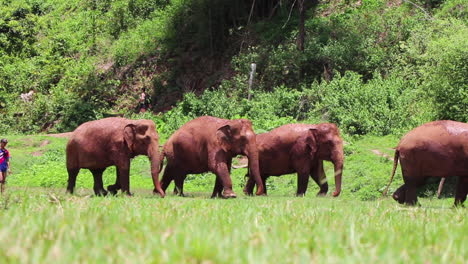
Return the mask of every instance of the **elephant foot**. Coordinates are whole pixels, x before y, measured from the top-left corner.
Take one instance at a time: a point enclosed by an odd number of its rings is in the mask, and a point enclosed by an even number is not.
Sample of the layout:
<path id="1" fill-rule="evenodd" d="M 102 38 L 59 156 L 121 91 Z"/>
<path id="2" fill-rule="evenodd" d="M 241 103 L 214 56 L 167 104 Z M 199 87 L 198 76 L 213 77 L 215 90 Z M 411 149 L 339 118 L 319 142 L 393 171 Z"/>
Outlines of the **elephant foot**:
<path id="1" fill-rule="evenodd" d="M 221 192 L 216 192 L 218 191 L 214 192 L 213 192 L 211 196 L 212 199 L 217 198 L 222 198 L 223 197 Z"/>
<path id="2" fill-rule="evenodd" d="M 98 196 L 106 196 L 108 192 L 104 189 L 101 189 L 97 190 L 93 190 L 95 191 L 95 195 Z"/>
<path id="3" fill-rule="evenodd" d="M 413 198 L 407 196 L 409 195 L 407 195 L 406 194 L 405 205 L 410 206 L 421 206 L 419 202 L 418 201 L 417 197 Z"/>
<path id="4" fill-rule="evenodd" d="M 243 192 L 245 195 L 252 196 L 253 196 L 253 187 L 252 187 L 248 185 L 247 184 L 243 190 Z"/>
<path id="5" fill-rule="evenodd" d="M 410 207 L 416 206 L 420 207 L 421 205 L 417 200 L 415 201 L 409 201 L 405 202 L 406 207 L 407 206 L 412 206 Z"/>
<path id="6" fill-rule="evenodd" d="M 325 192 L 319 191 L 316 196 L 319 197 L 325 197 L 327 194 L 327 192 Z"/>
<path id="7" fill-rule="evenodd" d="M 231 198 L 235 198 L 237 197 L 235 193 L 232 191 L 224 191 L 224 193 L 222 195 L 223 198 L 227 199 Z"/>
<path id="8" fill-rule="evenodd" d="M 113 185 L 109 185 L 107 188 L 107 189 L 112 195 L 116 195 L 118 191 L 120 188 L 119 186 Z"/>
<path id="9" fill-rule="evenodd" d="M 392 198 L 400 204 L 403 204 L 405 202 L 406 196 L 406 187 L 404 184 L 401 186 L 393 193 Z"/>
<path id="10" fill-rule="evenodd" d="M 328 191 L 329 187 L 327 182 L 326 182 L 320 186 L 320 189 L 318 193 L 317 192 L 317 196 L 326 196 L 326 195 Z"/>
<path id="11" fill-rule="evenodd" d="M 253 196 L 253 192 L 251 192 L 244 190 L 243 193 L 248 196 Z"/>
<path id="12" fill-rule="evenodd" d="M 164 198 L 165 196 L 165 194 L 163 190 L 157 191 L 159 190 L 155 189 L 153 191 L 153 195 L 160 195 L 161 198 Z"/>
<path id="13" fill-rule="evenodd" d="M 223 198 L 222 194 L 218 193 L 219 194 L 212 194 L 211 197 L 212 199 L 219 198 Z"/>

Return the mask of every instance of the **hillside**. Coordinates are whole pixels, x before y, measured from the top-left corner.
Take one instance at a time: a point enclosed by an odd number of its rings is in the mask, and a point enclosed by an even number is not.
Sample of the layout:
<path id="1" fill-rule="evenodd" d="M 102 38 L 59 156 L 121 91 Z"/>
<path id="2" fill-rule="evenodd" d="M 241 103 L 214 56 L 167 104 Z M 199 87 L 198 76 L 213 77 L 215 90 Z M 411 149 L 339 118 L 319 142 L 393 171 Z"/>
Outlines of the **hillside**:
<path id="1" fill-rule="evenodd" d="M 162 133 L 168 135 L 185 121 L 199 115 L 209 114 L 227 118 L 249 117 L 260 132 L 287 122 L 335 122 L 348 134 L 386 134 L 399 133 L 428 120 L 447 119 L 468 122 L 468 54 L 467 3 L 460 0 L 438 1 L 367 0 L 343 1 L 237 1 L 141 0 L 93 1 L 63 0 L 29 1 L 3 0 L 0 9 L 0 109 L 2 116 L 0 133 L 61 132 L 71 131 L 82 122 L 118 113 L 132 117 L 137 101 L 137 96 L 143 86 L 152 92 L 155 115 L 150 117 L 160 124 Z M 247 100 L 247 83 L 251 62 L 257 65 L 251 100 Z M 21 100 L 20 94 L 34 91 L 31 101 Z"/>

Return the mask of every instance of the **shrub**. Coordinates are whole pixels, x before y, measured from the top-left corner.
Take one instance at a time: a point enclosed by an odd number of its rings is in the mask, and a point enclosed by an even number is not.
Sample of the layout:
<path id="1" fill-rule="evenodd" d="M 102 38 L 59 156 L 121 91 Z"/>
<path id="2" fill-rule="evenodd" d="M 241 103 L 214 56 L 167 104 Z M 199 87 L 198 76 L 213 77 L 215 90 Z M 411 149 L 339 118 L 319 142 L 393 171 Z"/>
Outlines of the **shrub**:
<path id="1" fill-rule="evenodd" d="M 429 107 L 424 103 L 424 98 L 413 82 L 404 80 L 402 78 L 391 76 L 386 79 L 382 78 L 378 74 L 368 82 L 364 83 L 361 75 L 351 72 L 347 72 L 342 76 L 338 75 L 330 83 L 313 84 L 308 92 L 310 95 L 319 94 L 318 101 L 315 106 L 315 109 L 310 109 L 315 115 L 321 115 L 323 120 L 324 119 L 337 124 L 346 133 L 362 135 L 365 134 L 371 134 L 384 135 L 399 131 L 406 128 L 413 127 L 431 118 L 425 110 Z"/>
<path id="2" fill-rule="evenodd" d="M 445 20 L 436 20 L 427 25 L 422 26 L 416 29 L 409 40 L 400 44 L 404 51 L 400 61 L 400 69 L 395 73 L 414 79 L 420 79 L 421 86 L 433 101 L 437 114 L 437 119 L 450 119 L 464 122 L 468 121 L 468 85 L 466 77 L 468 74 L 468 45 L 465 39 L 468 32 L 468 27 L 464 22 L 450 18 Z"/>

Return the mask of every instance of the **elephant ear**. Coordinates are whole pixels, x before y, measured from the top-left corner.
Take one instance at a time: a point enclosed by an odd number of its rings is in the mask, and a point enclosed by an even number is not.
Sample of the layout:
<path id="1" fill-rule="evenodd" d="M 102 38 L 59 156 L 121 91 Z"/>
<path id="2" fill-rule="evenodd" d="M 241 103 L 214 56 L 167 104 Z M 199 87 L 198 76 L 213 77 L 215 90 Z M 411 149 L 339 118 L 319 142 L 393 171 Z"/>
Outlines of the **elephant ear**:
<path id="1" fill-rule="evenodd" d="M 222 149 L 226 152 L 228 152 L 231 148 L 233 138 L 232 137 L 232 131 L 230 125 L 226 125 L 219 128 L 218 129 L 216 133 L 216 136 L 218 140 L 218 142 Z"/>
<path id="2" fill-rule="evenodd" d="M 135 133 L 135 137 L 136 136 L 140 135 L 141 136 L 146 134 L 149 128 L 149 126 L 144 122 L 137 122 L 135 126 L 134 124 Z"/>
<path id="3" fill-rule="evenodd" d="M 308 130 L 308 135 L 306 138 L 306 143 L 308 151 L 308 154 L 309 152 L 311 156 L 314 156 L 318 149 L 318 131 L 316 128 L 312 128 Z"/>
<path id="4" fill-rule="evenodd" d="M 134 151 L 134 147 L 136 136 L 136 126 L 133 124 L 129 124 L 125 126 L 124 131 L 124 139 L 125 143 L 132 153 Z"/>

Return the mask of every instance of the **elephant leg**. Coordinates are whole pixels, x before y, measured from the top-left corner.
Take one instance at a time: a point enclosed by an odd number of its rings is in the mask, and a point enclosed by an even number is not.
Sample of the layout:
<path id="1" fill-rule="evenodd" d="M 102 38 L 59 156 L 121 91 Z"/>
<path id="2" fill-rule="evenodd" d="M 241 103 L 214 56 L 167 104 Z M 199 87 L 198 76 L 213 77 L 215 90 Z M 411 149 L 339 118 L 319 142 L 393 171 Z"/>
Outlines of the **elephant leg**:
<path id="1" fill-rule="evenodd" d="M 245 194 L 251 196 L 253 195 L 253 191 L 255 186 L 255 182 L 253 178 L 248 174 L 246 174 L 247 180 L 246 184 L 243 191 L 244 193 Z"/>
<path id="2" fill-rule="evenodd" d="M 319 161 L 315 163 L 311 172 L 311 177 L 314 181 L 318 185 L 320 189 L 318 193 L 317 192 L 317 196 L 324 196 L 327 194 L 329 186 L 327 180 L 326 175 L 323 168 L 323 160 L 319 160 Z"/>
<path id="3" fill-rule="evenodd" d="M 457 184 L 457 188 L 455 196 L 455 201 L 454 206 L 463 206 L 463 204 L 467 197 L 468 191 L 468 177 L 464 177 L 460 176 Z"/>
<path id="4" fill-rule="evenodd" d="M 211 198 L 223 197 L 222 196 L 222 192 L 223 188 L 222 181 L 218 178 L 220 177 L 216 177 L 215 184 Z"/>
<path id="5" fill-rule="evenodd" d="M 261 178 L 263 182 L 264 188 L 264 194 L 267 195 L 267 186 L 266 182 L 269 176 L 270 175 L 261 175 Z"/>
<path id="6" fill-rule="evenodd" d="M 309 178 L 309 173 L 304 171 L 301 171 L 297 172 L 298 179 L 297 182 L 297 191 L 296 196 L 305 196 L 305 194 L 307 190 Z"/>
<path id="7" fill-rule="evenodd" d="M 115 184 L 111 185 L 110 184 L 107 188 L 109 192 L 113 195 L 116 195 L 118 191 L 119 190 L 121 189 L 120 180 L 119 170 L 117 168 L 116 171 L 116 180 Z"/>
<path id="8" fill-rule="evenodd" d="M 222 197 L 223 186 L 222 181 L 219 177 L 216 177 L 215 184 L 211 198 Z M 227 167 L 230 174 L 231 171 L 232 160 L 228 161 L 227 162 Z M 252 189 L 251 193 L 253 193 L 253 187 L 252 185 Z M 244 194 L 246 190 L 244 188 Z M 247 187 L 248 186 L 244 187 L 247 188 Z M 250 177 L 249 178 L 250 180 Z M 254 183 L 255 185 L 255 182 Z"/>
<path id="9" fill-rule="evenodd" d="M 107 195 L 107 191 L 104 189 L 103 184 L 102 176 L 105 169 L 90 169 L 91 173 L 92 172 L 94 180 L 94 189 L 93 187 L 96 196 L 105 196 Z"/>
<path id="10" fill-rule="evenodd" d="M 405 199 L 405 204 L 408 205 L 416 205 L 418 200 L 417 197 L 417 188 L 422 185 L 423 185 L 426 179 L 426 177 L 417 177 L 405 178 L 404 176 L 404 181 L 406 186 Z"/>
<path id="11" fill-rule="evenodd" d="M 223 192 L 222 194 L 223 198 L 236 198 L 236 195 L 232 189 L 232 181 L 229 172 L 229 170 L 226 163 L 219 163 L 216 167 L 215 172 L 214 172 L 218 178 L 219 177 L 222 183 L 223 187 Z"/>
<path id="12" fill-rule="evenodd" d="M 117 168 L 119 175 L 119 180 L 122 192 L 127 194 L 128 196 L 132 196 L 131 192 L 130 191 L 129 171 L 129 166 L 127 167 L 119 167 Z"/>
<path id="13" fill-rule="evenodd" d="M 171 182 L 174 178 L 174 176 L 176 173 L 176 168 L 172 166 L 168 163 L 165 168 L 164 173 L 161 179 L 161 189 L 162 187 L 163 191 L 166 191 Z M 176 188 L 173 190 L 176 191 Z"/>
<path id="14" fill-rule="evenodd" d="M 76 179 L 78 174 L 80 170 L 80 168 L 72 168 L 74 169 L 67 168 L 68 174 L 68 181 L 67 192 L 71 194 L 73 194 L 75 185 L 76 185 Z"/>
<path id="15" fill-rule="evenodd" d="M 175 185 L 174 190 L 174 194 L 178 194 L 179 196 L 183 197 L 185 196 L 183 192 L 183 187 L 184 181 L 186 177 L 186 175 L 181 173 L 177 173 L 174 178 Z"/>
<path id="16" fill-rule="evenodd" d="M 403 204 L 405 202 L 406 192 L 406 185 L 404 184 L 398 188 L 393 194 L 392 196 L 394 200 L 401 204 Z"/>

